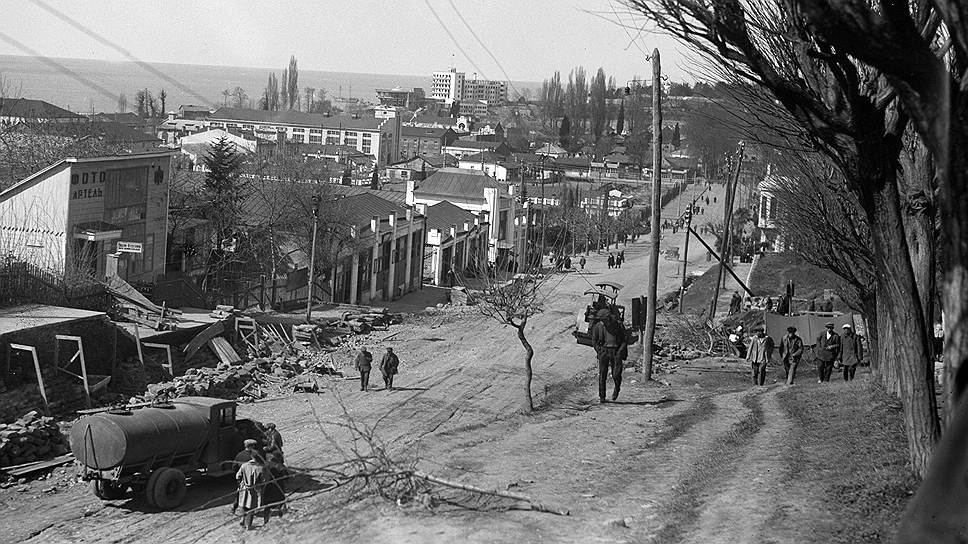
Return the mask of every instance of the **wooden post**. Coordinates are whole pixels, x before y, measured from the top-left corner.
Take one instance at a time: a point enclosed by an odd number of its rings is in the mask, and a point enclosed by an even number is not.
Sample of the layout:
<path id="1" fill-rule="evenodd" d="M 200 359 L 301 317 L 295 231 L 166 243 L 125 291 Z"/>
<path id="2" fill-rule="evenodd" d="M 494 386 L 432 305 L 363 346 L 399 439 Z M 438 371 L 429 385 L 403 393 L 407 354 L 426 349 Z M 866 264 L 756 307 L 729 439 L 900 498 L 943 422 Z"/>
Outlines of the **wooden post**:
<path id="1" fill-rule="evenodd" d="M 31 353 L 33 363 L 40 392 L 45 405 L 45 414 L 49 415 L 49 404 L 39 361 L 36 352 L 36 347 L 12 343 L 8 345 L 10 349 L 22 350 Z"/>
<path id="2" fill-rule="evenodd" d="M 740 142 L 739 154 L 736 169 L 732 180 L 727 179 L 724 198 L 725 203 L 723 243 L 721 263 L 727 263 L 728 255 L 729 233 L 731 227 L 731 223 L 732 207 L 731 196 L 734 192 L 735 185 L 738 181 L 739 174 L 741 167 L 743 158 L 744 146 Z M 725 278 L 723 272 L 723 264 L 721 264 L 719 268 L 716 285 L 715 284 L 713 297 L 711 301 L 709 318 L 711 322 L 715 319 L 720 289 L 721 285 L 725 286 Z"/>
<path id="3" fill-rule="evenodd" d="M 689 208 L 686 213 L 687 222 L 685 232 L 684 252 L 683 257 L 682 275 L 679 299 L 679 313 L 683 314 L 683 302 L 685 291 L 687 286 L 686 284 L 688 261 L 689 242 L 691 231 L 691 223 L 695 201 L 692 201 Z"/>
<path id="4" fill-rule="evenodd" d="M 656 315 L 657 282 L 660 246 L 661 164 L 661 148 L 662 142 L 661 125 L 662 121 L 661 102 L 661 68 L 659 52 L 657 48 L 652 52 L 653 86 L 652 127 L 653 131 L 653 173 L 651 223 L 651 252 L 648 273 L 646 329 L 643 336 L 643 361 L 642 370 L 645 380 L 651 380 L 653 361 L 653 344 L 655 335 Z"/>

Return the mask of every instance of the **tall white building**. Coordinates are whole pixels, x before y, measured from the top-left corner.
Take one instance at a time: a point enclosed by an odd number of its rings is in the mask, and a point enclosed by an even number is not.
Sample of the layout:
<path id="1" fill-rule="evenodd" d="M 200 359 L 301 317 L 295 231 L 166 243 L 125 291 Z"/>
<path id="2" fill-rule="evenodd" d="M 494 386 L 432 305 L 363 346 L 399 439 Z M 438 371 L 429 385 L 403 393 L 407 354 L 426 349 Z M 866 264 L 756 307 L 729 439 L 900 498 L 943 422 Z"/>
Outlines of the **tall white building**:
<path id="1" fill-rule="evenodd" d="M 450 102 L 463 100 L 463 90 L 465 82 L 465 74 L 462 72 L 457 72 L 455 67 L 447 71 L 437 71 L 432 74 L 432 80 L 430 98 Z"/>
<path id="2" fill-rule="evenodd" d="M 484 101 L 490 104 L 501 104 L 506 102 L 508 98 L 508 87 L 507 82 L 497 81 L 472 79 L 474 80 L 465 80 L 462 95 L 462 100 L 467 101 Z"/>

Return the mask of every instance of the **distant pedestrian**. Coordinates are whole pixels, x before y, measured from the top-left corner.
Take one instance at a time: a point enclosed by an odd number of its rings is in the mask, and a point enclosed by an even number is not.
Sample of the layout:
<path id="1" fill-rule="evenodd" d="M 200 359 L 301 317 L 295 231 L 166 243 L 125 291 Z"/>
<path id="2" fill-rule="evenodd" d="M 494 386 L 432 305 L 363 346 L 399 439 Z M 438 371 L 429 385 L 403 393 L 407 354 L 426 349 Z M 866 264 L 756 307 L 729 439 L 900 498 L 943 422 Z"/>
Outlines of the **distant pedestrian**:
<path id="1" fill-rule="evenodd" d="M 360 391 L 366 391 L 368 387 L 369 377 L 371 371 L 373 358 L 371 353 L 364 347 L 357 356 L 355 362 L 355 367 L 360 373 Z"/>
<path id="2" fill-rule="evenodd" d="M 863 348 L 860 336 L 855 333 L 848 323 L 843 326 L 843 334 L 841 340 L 841 362 L 843 366 L 843 373 L 844 381 L 853 381 L 856 370 L 863 356 Z"/>
<path id="3" fill-rule="evenodd" d="M 581 270 L 584 270 L 587 260 L 584 255 L 582 255 L 579 260 L 579 264 L 581 268 Z"/>
<path id="4" fill-rule="evenodd" d="M 607 262 L 608 268 L 611 269 L 615 267 L 615 256 L 611 253 L 609 253 L 609 256 Z"/>
<path id="5" fill-rule="evenodd" d="M 793 385 L 795 381 L 796 370 L 802 358 L 804 348 L 802 339 L 796 334 L 797 330 L 796 327 L 791 326 L 787 328 L 787 334 L 782 338 L 779 350 L 779 354 L 783 364 L 786 376 L 786 385 Z"/>
<path id="6" fill-rule="evenodd" d="M 454 286 L 456 277 L 453 267 L 449 267 L 446 273 L 446 279 L 448 287 L 452 288 Z"/>
<path id="7" fill-rule="evenodd" d="M 774 346 L 772 338 L 766 335 L 764 327 L 759 326 L 754 329 L 755 335 L 751 340 L 748 352 L 746 359 L 751 363 L 752 370 L 753 384 L 757 386 L 765 385 L 766 371 L 771 359 Z"/>
<path id="8" fill-rule="evenodd" d="M 733 315 L 737 313 L 741 310 L 742 304 L 742 298 L 739 294 L 738 291 L 734 291 L 730 301 L 729 311 L 729 315 Z"/>
<path id="9" fill-rule="evenodd" d="M 236 479 L 238 483 L 238 504 L 242 509 L 243 515 L 242 526 L 251 531 L 254 512 L 262 506 L 264 488 L 268 478 L 264 460 L 260 455 L 252 455 L 248 461 L 241 465 L 236 474 Z M 246 449 L 256 449 L 256 440 L 245 440 Z M 264 522 L 268 523 L 268 510 L 263 510 Z"/>
<path id="10" fill-rule="evenodd" d="M 609 370 L 611 370 L 614 386 L 612 400 L 616 400 L 620 390 L 622 380 L 623 360 L 623 354 L 627 354 L 627 336 L 623 324 L 617 321 L 614 314 L 606 309 L 600 309 L 596 315 L 600 320 L 594 327 L 592 334 L 592 341 L 597 354 L 599 366 L 599 396 L 601 404 L 606 402 L 606 384 Z"/>
<path id="11" fill-rule="evenodd" d="M 616 268 L 621 268 L 624 259 L 621 252 L 616 257 Z"/>
<path id="12" fill-rule="evenodd" d="M 398 373 L 399 363 L 399 358 L 393 351 L 393 347 L 387 347 L 386 352 L 382 358 L 379 366 L 386 390 L 393 390 L 393 377 Z"/>
<path id="13" fill-rule="evenodd" d="M 572 264 L 570 256 L 566 256 L 564 260 L 564 269 L 569 270 L 572 268 Z"/>
<path id="14" fill-rule="evenodd" d="M 838 358 L 840 354 L 841 342 L 840 336 L 835 332 L 833 323 L 826 323 L 826 329 L 817 339 L 815 347 L 815 354 L 817 359 L 818 375 L 818 383 L 829 382 L 834 363 Z"/>

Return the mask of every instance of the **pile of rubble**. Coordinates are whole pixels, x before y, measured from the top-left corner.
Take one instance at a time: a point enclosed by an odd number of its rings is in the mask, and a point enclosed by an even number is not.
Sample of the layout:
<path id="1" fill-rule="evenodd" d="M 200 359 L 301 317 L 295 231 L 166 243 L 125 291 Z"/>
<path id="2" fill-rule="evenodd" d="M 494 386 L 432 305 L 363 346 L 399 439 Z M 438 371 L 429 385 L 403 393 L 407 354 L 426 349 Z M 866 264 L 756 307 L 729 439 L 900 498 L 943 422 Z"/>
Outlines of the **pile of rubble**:
<path id="1" fill-rule="evenodd" d="M 0 467 L 4 467 L 29 463 L 67 453 L 69 449 L 65 438 L 53 418 L 40 416 L 36 411 L 31 411 L 12 423 L 0 424 Z"/>

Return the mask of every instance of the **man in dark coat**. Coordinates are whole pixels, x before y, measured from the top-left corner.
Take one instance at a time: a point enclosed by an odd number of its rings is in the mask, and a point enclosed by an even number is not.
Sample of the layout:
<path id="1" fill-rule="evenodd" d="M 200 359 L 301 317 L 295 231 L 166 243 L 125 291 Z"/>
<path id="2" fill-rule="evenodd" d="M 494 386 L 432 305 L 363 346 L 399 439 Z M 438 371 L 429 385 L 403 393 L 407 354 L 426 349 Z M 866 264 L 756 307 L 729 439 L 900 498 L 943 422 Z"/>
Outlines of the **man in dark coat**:
<path id="1" fill-rule="evenodd" d="M 360 391 L 367 391 L 370 372 L 372 367 L 372 362 L 373 358 L 371 353 L 364 347 L 357 356 L 355 362 L 355 367 L 360 373 L 361 386 Z"/>
<path id="2" fill-rule="evenodd" d="M 601 309 L 596 315 L 600 320 L 595 325 L 592 332 L 593 345 L 597 353 L 599 368 L 599 396 L 602 403 L 606 403 L 606 384 L 609 370 L 611 370 L 614 383 L 614 388 L 611 400 L 616 400 L 621 387 L 623 364 L 621 353 L 627 349 L 627 336 L 623 324 L 618 321 L 613 313 L 606 309 Z"/>
<path id="3" fill-rule="evenodd" d="M 793 385 L 795 380 L 796 371 L 802 357 L 804 347 L 802 339 L 796 334 L 797 330 L 796 327 L 791 326 L 787 328 L 787 334 L 781 340 L 780 349 L 779 353 L 783 364 L 786 375 L 786 385 Z"/>
<path id="4" fill-rule="evenodd" d="M 849 324 L 843 325 L 843 335 L 841 339 L 841 362 L 843 366 L 843 373 L 844 381 L 853 381 L 856 370 L 863 356 L 863 351 L 861 337 L 854 332 Z"/>
<path id="5" fill-rule="evenodd" d="M 817 360 L 818 374 L 818 383 L 829 382 L 834 363 L 838 358 L 840 354 L 841 342 L 841 338 L 834 330 L 834 324 L 829 322 L 825 325 L 826 329 L 818 338 L 814 349 Z"/>
<path id="6" fill-rule="evenodd" d="M 387 347 L 386 352 L 382 358 L 379 366 L 385 385 L 385 389 L 389 390 L 393 390 L 393 377 L 398 372 L 399 362 L 399 358 L 393 351 L 393 347 Z"/>

